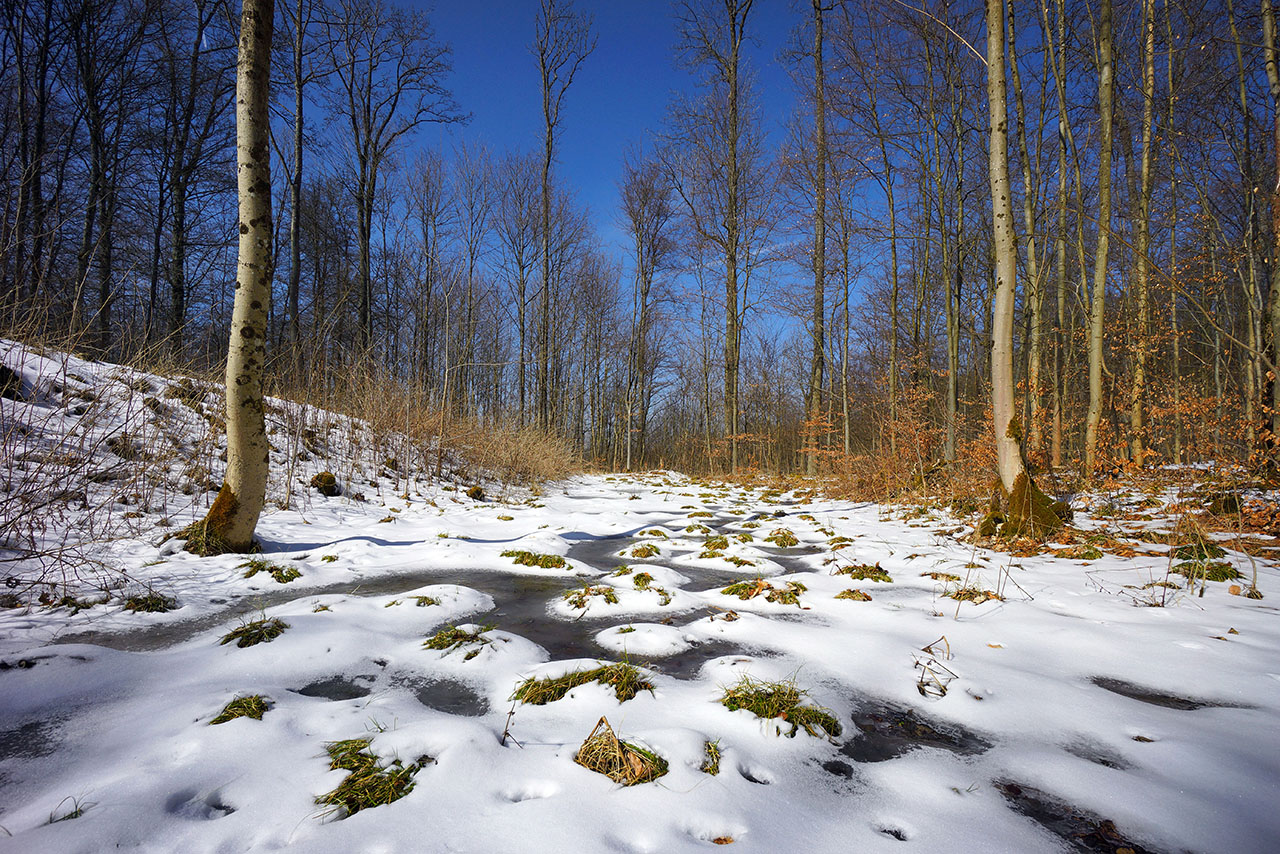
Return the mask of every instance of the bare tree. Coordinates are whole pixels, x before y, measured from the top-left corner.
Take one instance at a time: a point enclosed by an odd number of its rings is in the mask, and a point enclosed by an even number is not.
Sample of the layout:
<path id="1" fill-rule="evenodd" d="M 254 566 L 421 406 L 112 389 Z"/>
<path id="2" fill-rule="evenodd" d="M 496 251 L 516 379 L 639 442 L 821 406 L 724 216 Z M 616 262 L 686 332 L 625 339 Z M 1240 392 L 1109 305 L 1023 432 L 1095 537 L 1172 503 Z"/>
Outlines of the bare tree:
<path id="1" fill-rule="evenodd" d="M 1106 279 L 1112 212 L 1111 179 L 1114 104 L 1113 99 L 1114 78 L 1112 0 L 1101 0 L 1098 43 L 1099 78 L 1100 148 L 1098 174 L 1099 188 L 1097 234 L 1089 315 L 1088 341 L 1089 405 L 1086 419 L 1085 462 L 1086 473 L 1091 474 L 1097 461 L 1098 436 L 1103 406 L 1103 343 L 1106 294 Z"/>
<path id="2" fill-rule="evenodd" d="M 537 158 L 533 155 L 509 155 L 501 164 L 499 179 L 500 191 L 496 216 L 496 228 L 501 249 L 501 263 L 508 283 L 514 293 L 517 336 L 517 381 L 518 419 L 523 425 L 528 413 L 527 389 L 529 288 L 534 279 L 542 253 L 540 243 L 541 223 L 540 186 L 535 177 L 537 173 Z"/>
<path id="3" fill-rule="evenodd" d="M 341 0 L 327 24 L 329 51 L 337 81 L 337 91 L 330 107 L 347 127 L 352 161 L 357 219 L 358 264 L 357 277 L 360 348 L 367 349 L 373 341 L 373 286 L 370 266 L 374 211 L 379 179 L 393 145 L 425 122 L 451 122 L 463 119 L 443 81 L 450 69 L 448 48 L 438 42 L 426 16 L 389 6 L 383 0 Z"/>
<path id="4" fill-rule="evenodd" d="M 719 4 L 706 0 L 687 0 L 676 5 L 679 56 L 701 79 L 704 95 L 698 102 L 677 104 L 673 111 L 668 151 L 664 156 L 668 174 L 685 207 L 696 238 L 718 249 L 724 268 L 724 413 L 730 472 L 736 473 L 739 464 L 740 412 L 739 378 L 741 354 L 743 289 L 753 265 L 752 249 L 747 245 L 762 220 L 751 221 L 766 206 L 746 197 L 750 191 L 760 192 L 763 183 L 758 119 L 748 105 L 742 51 L 747 38 L 746 25 L 754 0 L 726 0 Z"/>
<path id="5" fill-rule="evenodd" d="M 568 0 L 541 0 L 535 23 L 535 38 L 532 48 L 538 64 L 540 76 L 544 130 L 541 182 L 542 272 L 537 373 L 538 400 L 537 423 L 544 429 L 552 428 L 551 357 L 551 310 L 553 295 L 551 223 L 552 219 L 551 170 L 554 157 L 556 136 L 561 120 L 565 95 L 582 65 L 595 48 L 596 41 L 591 32 L 591 17 L 577 12 Z"/>
<path id="6" fill-rule="evenodd" d="M 812 0 L 814 32 L 813 60 L 814 66 L 814 141 L 816 164 L 814 179 L 813 309 L 812 314 L 812 353 L 809 379 L 807 412 L 810 429 L 815 429 L 822 414 L 822 393 L 825 371 L 825 335 L 826 223 L 828 154 L 824 54 L 824 12 L 830 10 L 819 0 Z M 817 435 L 808 439 L 812 447 L 807 456 L 806 466 L 808 474 L 813 475 L 817 469 Z"/>
<path id="7" fill-rule="evenodd" d="M 671 189 L 666 182 L 659 165 L 653 161 L 636 162 L 628 156 L 623 165 L 622 202 L 624 227 L 631 238 L 634 270 L 632 325 L 625 396 L 625 470 L 631 470 L 633 458 L 633 435 L 639 434 L 639 458 L 643 460 L 647 424 L 652 391 L 653 349 L 651 338 L 654 304 L 653 289 L 657 275 L 672 264 L 676 244 L 672 235 L 675 213 Z"/>

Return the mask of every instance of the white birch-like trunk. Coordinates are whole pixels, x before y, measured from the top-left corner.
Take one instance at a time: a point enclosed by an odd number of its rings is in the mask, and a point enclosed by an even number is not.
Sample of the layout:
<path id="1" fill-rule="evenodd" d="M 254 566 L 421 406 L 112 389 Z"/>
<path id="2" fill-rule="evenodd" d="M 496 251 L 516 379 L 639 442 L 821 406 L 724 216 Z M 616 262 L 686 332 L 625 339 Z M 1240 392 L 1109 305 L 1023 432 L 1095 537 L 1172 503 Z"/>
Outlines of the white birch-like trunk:
<path id="1" fill-rule="evenodd" d="M 1013 362 L 1013 337 L 1016 279 L 1017 246 L 1015 237 L 1007 151 L 1008 135 L 1007 96 L 1005 76 L 1005 0 L 986 0 L 987 39 L 987 85 L 990 119 L 989 178 L 993 208 L 993 242 L 996 280 L 992 316 L 991 372 L 993 421 L 1000 481 L 1006 492 L 1013 493 L 1018 476 L 1025 474 L 1019 443 L 1019 431 L 1010 425 L 1015 416 Z"/>
<path id="2" fill-rule="evenodd" d="M 207 526 L 237 552 L 250 548 L 256 523 L 264 505 L 269 465 L 269 447 L 264 424 L 263 377 L 267 323 L 273 273 L 271 187 L 269 164 L 269 82 L 274 0 L 243 0 L 236 89 L 237 167 L 239 206 L 239 255 L 226 374 L 228 461 L 225 483 L 207 518 Z"/>

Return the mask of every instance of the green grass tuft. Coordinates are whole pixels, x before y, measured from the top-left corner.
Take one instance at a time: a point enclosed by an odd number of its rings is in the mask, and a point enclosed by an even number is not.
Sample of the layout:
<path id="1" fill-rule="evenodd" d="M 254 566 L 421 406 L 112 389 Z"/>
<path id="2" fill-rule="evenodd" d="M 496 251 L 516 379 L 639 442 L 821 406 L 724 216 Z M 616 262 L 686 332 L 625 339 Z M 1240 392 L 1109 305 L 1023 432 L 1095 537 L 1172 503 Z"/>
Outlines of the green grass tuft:
<path id="1" fill-rule="evenodd" d="M 278 583 L 285 584 L 302 577 L 301 573 L 295 568 L 277 564 L 262 558 L 255 558 L 240 564 L 238 568 L 246 569 L 243 578 L 251 578 L 260 572 L 268 573 Z"/>
<path id="2" fill-rule="evenodd" d="M 164 613 L 173 610 L 177 607 L 176 599 L 153 592 L 135 595 L 127 598 L 124 605 L 126 609 L 135 612 Z"/>
<path id="3" fill-rule="evenodd" d="M 634 547 L 628 552 L 629 556 L 639 559 L 645 559 L 654 557 L 660 554 L 658 547 L 652 543 L 643 543 Z"/>
<path id="4" fill-rule="evenodd" d="M 1172 572 L 1191 578 L 1197 579 L 1204 578 L 1210 581 L 1221 582 L 1239 579 L 1241 575 L 1237 569 L 1229 563 L 1221 561 L 1185 561 L 1177 564 L 1172 568 Z"/>
<path id="5" fill-rule="evenodd" d="M 245 623 L 222 637 L 219 645 L 225 645 L 235 640 L 237 647 L 242 648 L 250 647 L 260 643 L 269 642 L 280 636 L 290 625 L 277 618 L 265 619 L 258 620 Z"/>
<path id="6" fill-rule="evenodd" d="M 868 594 L 858 589 L 846 589 L 836 594 L 834 598 L 838 599 L 856 601 L 871 601 L 872 597 Z"/>
<path id="7" fill-rule="evenodd" d="M 781 719 L 791 724 L 791 730 L 784 734 L 793 738 L 800 728 L 813 736 L 819 736 L 823 732 L 832 737 L 841 735 L 842 727 L 829 710 L 800 704 L 807 696 L 807 692 L 798 688 L 794 682 L 765 682 L 745 675 L 738 684 L 725 689 L 720 701 L 729 711 L 746 710 L 763 719 Z"/>
<path id="8" fill-rule="evenodd" d="M 476 657 L 485 645 L 491 645 L 492 641 L 483 635 L 496 627 L 491 624 L 478 627 L 472 632 L 454 625 L 441 629 L 433 636 L 424 641 L 423 648 L 448 652 L 466 646 L 475 647 L 467 651 L 463 661 L 468 661 Z"/>
<path id="9" fill-rule="evenodd" d="M 700 768 L 702 772 L 712 776 L 718 775 L 720 771 L 720 765 L 722 753 L 719 745 L 719 741 L 704 741 L 704 758 Z"/>
<path id="10" fill-rule="evenodd" d="M 892 578 L 878 563 L 874 565 L 865 564 L 854 565 L 835 570 L 834 575 L 847 575 L 854 580 L 868 580 L 878 582 L 892 582 Z"/>
<path id="11" fill-rule="evenodd" d="M 271 708 L 268 701 L 260 695 L 251 695 L 236 698 L 226 704 L 223 709 L 209 724 L 213 725 L 222 724 L 241 717 L 247 717 L 257 720 L 261 720 L 265 712 Z"/>
<path id="12" fill-rule="evenodd" d="M 799 541 L 791 530 L 784 528 L 779 528 L 770 533 L 765 539 L 766 542 L 770 542 L 781 548 L 789 548 L 798 545 Z"/>
<path id="13" fill-rule="evenodd" d="M 734 595 L 745 602 L 763 594 L 768 602 L 780 604 L 793 604 L 799 606 L 799 595 L 808 589 L 803 583 L 791 581 L 786 582 L 786 586 L 782 588 L 776 588 L 768 582 L 761 578 L 737 582 L 722 589 L 721 593 L 725 595 Z"/>
<path id="14" fill-rule="evenodd" d="M 1225 550 L 1212 543 L 1200 540 L 1191 543 L 1178 546 L 1174 549 L 1173 558 L 1179 561 L 1206 561 L 1212 558 L 1218 558 L 1226 555 Z"/>
<path id="15" fill-rule="evenodd" d="M 588 581 L 583 587 L 565 591 L 563 597 L 571 606 L 577 609 L 586 609 L 592 597 L 602 597 L 608 604 L 618 604 L 619 600 L 615 588 L 607 585 L 592 586 Z"/>
<path id="16" fill-rule="evenodd" d="M 513 558 L 514 564 L 548 569 L 553 568 L 564 568 L 568 565 L 564 558 L 558 555 L 536 553 L 524 550 L 509 550 L 501 552 L 501 556 Z"/>
<path id="17" fill-rule="evenodd" d="M 348 770 L 348 775 L 337 788 L 316 798 L 316 804 L 332 808 L 328 812 L 340 812 L 345 817 L 365 809 L 391 803 L 413 791 L 413 775 L 435 760 L 425 755 L 407 766 L 395 758 L 383 768 L 378 757 L 370 751 L 371 739 L 361 738 L 332 742 L 325 746 L 330 758 L 330 770 Z"/>
<path id="18" fill-rule="evenodd" d="M 647 572 L 641 572 L 635 574 L 633 578 L 633 584 L 636 590 L 644 591 L 648 589 L 653 581 L 653 576 Z"/>
<path id="19" fill-rule="evenodd" d="M 574 688 L 591 682 L 595 682 L 612 687 L 619 702 L 625 702 L 633 698 L 642 690 L 654 691 L 653 683 L 644 678 L 640 669 L 625 663 L 616 663 L 585 670 L 575 670 L 558 677 L 530 678 L 517 687 L 510 698 L 531 705 L 542 705 L 559 700 Z"/>

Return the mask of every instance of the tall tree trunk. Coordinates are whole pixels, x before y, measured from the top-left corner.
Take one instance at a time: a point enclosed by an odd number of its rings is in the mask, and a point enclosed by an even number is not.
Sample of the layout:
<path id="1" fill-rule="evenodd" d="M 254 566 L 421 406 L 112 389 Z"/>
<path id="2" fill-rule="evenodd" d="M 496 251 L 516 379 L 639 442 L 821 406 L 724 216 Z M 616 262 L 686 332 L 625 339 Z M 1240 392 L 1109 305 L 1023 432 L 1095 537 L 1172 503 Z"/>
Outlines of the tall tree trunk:
<path id="1" fill-rule="evenodd" d="M 1043 303 L 1040 258 L 1037 249 L 1034 208 L 1036 188 L 1027 138 L 1028 119 L 1016 51 L 1017 34 L 1013 2 L 1009 3 L 1007 10 L 1009 41 L 1009 61 L 1015 97 L 1015 105 L 1018 127 L 1018 145 L 1023 183 L 1023 220 L 1027 278 L 1024 301 L 1029 333 L 1027 343 L 1027 382 L 1028 408 L 1027 429 L 1028 445 L 1030 453 L 1038 453 L 1042 450 L 1043 440 L 1040 422 L 1040 386 L 1042 307 Z"/>
<path id="2" fill-rule="evenodd" d="M 807 474 L 814 475 L 817 469 L 817 425 L 821 418 L 821 393 L 823 385 L 825 342 L 826 210 L 827 159 L 823 29 L 823 0 L 812 0 L 814 20 L 814 107 L 816 163 L 814 217 L 814 245 L 813 249 L 814 271 L 812 352 L 808 396 L 808 416 L 809 428 L 812 432 L 808 439 L 811 448 L 807 456 Z"/>
<path id="3" fill-rule="evenodd" d="M 251 549 L 254 531 L 265 500 L 270 461 L 264 414 L 263 375 L 272 274 L 272 230 L 269 111 L 270 54 L 274 0 L 243 0 L 236 91 L 237 151 L 239 211 L 239 252 L 237 281 L 228 351 L 226 392 L 228 461 L 226 479 L 205 519 L 187 529 L 187 548 L 206 555 L 229 551 L 244 552 Z"/>
<path id="4" fill-rule="evenodd" d="M 1280 171 L 1276 171 L 1276 182 L 1271 194 L 1272 237 L 1271 278 L 1268 306 L 1268 317 L 1271 335 L 1270 363 L 1274 366 L 1280 363 Z M 1275 15 L 1271 0 L 1262 0 L 1262 10 L 1265 65 L 1273 111 L 1273 155 L 1278 170 L 1280 170 L 1280 55 L 1277 51 Z M 1271 447 L 1267 450 L 1272 461 L 1280 444 L 1280 381 L 1271 381 L 1270 418 Z"/>
<path id="5" fill-rule="evenodd" d="M 289 179 L 290 204 L 289 255 L 290 270 L 287 291 L 287 304 L 289 331 L 289 342 L 294 351 L 295 367 L 300 356 L 298 350 L 301 341 L 300 322 L 301 230 L 300 214 L 303 176 L 304 110 L 304 85 L 303 62 L 306 29 L 305 6 L 306 0 L 298 0 L 294 25 L 293 64 L 294 101 L 293 158 Z"/>
<path id="6" fill-rule="evenodd" d="M 1017 252 L 1008 164 L 1007 141 L 1008 129 L 1004 30 L 1005 22 L 1005 0 L 986 0 L 987 41 L 987 88 L 990 118 L 989 179 L 993 210 L 993 249 L 996 280 L 993 305 L 991 363 L 993 426 L 995 437 L 999 478 L 1005 492 L 1012 494 L 1018 479 L 1025 476 L 1015 418 L 1016 413 L 1013 368 L 1013 334 L 1016 291 L 1016 266 Z"/>
<path id="7" fill-rule="evenodd" d="M 1114 111 L 1113 94 L 1114 86 L 1112 0 L 1101 0 L 1099 23 L 1099 95 L 1100 130 L 1098 222 L 1088 329 L 1089 405 L 1086 421 L 1085 454 L 1086 475 L 1091 476 L 1098 459 L 1098 438 L 1103 406 L 1103 389 L 1102 384 L 1104 351 L 1103 347 L 1107 265 L 1112 211 L 1112 191 L 1111 182 L 1113 122 Z"/>
<path id="8" fill-rule="evenodd" d="M 1137 322 L 1134 370 L 1130 404 L 1131 414 L 1131 457 L 1135 464 L 1142 465 L 1145 455 L 1144 395 L 1145 391 L 1147 358 L 1149 347 L 1149 281 L 1150 213 L 1153 188 L 1152 159 L 1152 145 L 1154 114 L 1154 34 L 1155 28 L 1153 0 L 1143 0 L 1143 110 L 1141 167 L 1137 230 L 1135 249 L 1137 266 L 1134 281 L 1137 305 Z"/>

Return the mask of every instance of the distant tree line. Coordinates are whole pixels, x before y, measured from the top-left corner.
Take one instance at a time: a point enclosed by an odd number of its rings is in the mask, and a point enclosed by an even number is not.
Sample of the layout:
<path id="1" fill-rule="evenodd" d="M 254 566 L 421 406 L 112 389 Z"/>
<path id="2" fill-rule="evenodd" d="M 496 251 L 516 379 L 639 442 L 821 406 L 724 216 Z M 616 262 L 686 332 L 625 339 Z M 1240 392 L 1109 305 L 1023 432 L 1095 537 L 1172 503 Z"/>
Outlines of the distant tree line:
<path id="1" fill-rule="evenodd" d="M 278 0 L 275 11 L 271 126 L 275 278 L 266 345 L 276 378 L 340 384 L 346 372 L 368 364 L 431 396 L 438 407 L 492 423 L 524 423 L 566 436 L 596 463 L 619 468 L 834 470 L 861 455 L 889 455 L 920 471 L 974 454 L 990 440 L 998 257 L 989 174 L 990 71 L 1004 81 L 1015 269 L 1012 433 L 1026 458 L 1044 467 L 1273 457 L 1280 426 L 1280 186 L 1280 84 L 1271 1 L 931 0 L 918 4 L 822 0 L 794 4 L 794 31 L 776 60 L 792 75 L 795 107 L 789 115 L 765 114 L 752 61 L 760 0 L 682 0 L 673 5 L 673 60 L 689 73 L 664 122 L 618 156 L 618 209 L 606 213 L 627 236 L 626 252 L 609 249 L 558 169 L 557 152 L 597 45 L 590 16 L 566 0 L 530 3 L 528 72 L 539 80 L 544 131 L 523 150 L 497 151 L 475 142 L 435 149 L 422 143 L 423 125 L 467 121 L 449 88 L 450 50 L 425 15 L 378 0 Z M 124 359 L 146 350 L 211 363 L 225 354 L 236 268 L 235 67 L 239 10 L 223 0 L 10 0 L 0 24 L 0 319 L 11 334 L 72 337 L 82 349 Z M 1002 70 L 988 69 L 989 21 L 1003 22 Z"/>

